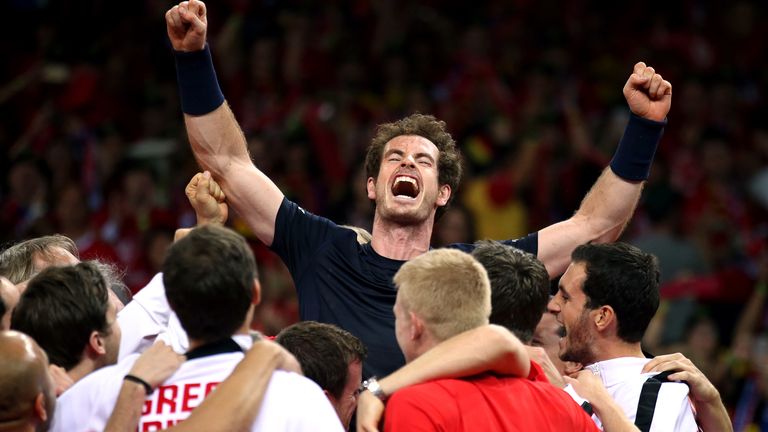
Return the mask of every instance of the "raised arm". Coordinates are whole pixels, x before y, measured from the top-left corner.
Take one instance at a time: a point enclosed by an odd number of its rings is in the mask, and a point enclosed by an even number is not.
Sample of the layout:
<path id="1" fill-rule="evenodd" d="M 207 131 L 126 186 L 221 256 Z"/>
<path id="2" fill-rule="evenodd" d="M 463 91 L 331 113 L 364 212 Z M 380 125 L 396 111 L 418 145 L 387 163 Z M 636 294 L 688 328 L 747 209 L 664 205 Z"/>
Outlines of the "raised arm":
<path id="1" fill-rule="evenodd" d="M 464 332 L 441 343 L 388 376 L 378 381 L 384 394 L 388 396 L 402 388 L 432 380 L 470 376 L 484 372 L 492 372 L 503 375 L 527 377 L 530 369 L 530 361 L 527 351 L 521 341 L 505 328 L 497 325 L 487 325 Z M 368 391 L 363 391 L 358 398 L 357 427 L 359 431 L 376 431 L 384 410 L 383 402 Z"/>
<path id="2" fill-rule="evenodd" d="M 275 219 L 284 195 L 274 183 L 253 164 L 247 151 L 245 138 L 219 87 L 206 41 L 207 27 L 207 17 L 205 4 L 199 0 L 183 1 L 166 12 L 167 32 L 175 53 L 182 108 L 190 144 L 198 163 L 213 176 L 225 192 L 228 201 L 241 215 L 259 239 L 270 246 L 274 236 Z"/>
<path id="3" fill-rule="evenodd" d="M 539 232 L 538 257 L 545 265 L 551 278 L 561 275 L 569 263 L 571 253 L 578 245 L 590 242 L 611 242 L 617 239 L 629 221 L 638 202 L 644 181 L 647 177 L 671 102 L 672 86 L 651 68 L 639 61 L 624 87 L 623 92 L 632 113 L 629 123 L 610 165 L 602 174 L 585 197 L 576 213 L 569 219 L 543 229 Z"/>

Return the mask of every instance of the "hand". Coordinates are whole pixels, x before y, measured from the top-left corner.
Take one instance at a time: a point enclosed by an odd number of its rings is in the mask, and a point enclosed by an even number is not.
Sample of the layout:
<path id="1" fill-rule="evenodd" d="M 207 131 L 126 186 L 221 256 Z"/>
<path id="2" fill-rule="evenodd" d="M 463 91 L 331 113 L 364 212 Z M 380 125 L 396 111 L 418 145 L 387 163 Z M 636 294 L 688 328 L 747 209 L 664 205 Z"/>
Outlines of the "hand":
<path id="1" fill-rule="evenodd" d="M 196 0 L 191 0 L 182 2 L 167 11 L 165 15 L 168 35 L 174 50 L 183 52 L 200 51 L 205 47 L 207 28 L 207 19 L 206 6 L 202 1 Z"/>
<path id="2" fill-rule="evenodd" d="M 565 385 L 562 374 L 553 363 L 544 349 L 540 347 L 525 346 L 531 360 L 540 365 L 551 384 L 562 389 Z"/>
<path id="3" fill-rule="evenodd" d="M 668 81 L 664 80 L 660 74 L 655 73 L 655 70 L 642 62 L 638 62 L 634 67 L 634 70 L 627 81 L 623 89 L 623 93 L 631 111 L 636 115 L 648 119 L 656 121 L 663 121 L 666 117 L 670 109 L 672 93 L 672 85 Z"/>
<path id="4" fill-rule="evenodd" d="M 657 356 L 645 365 L 642 371 L 643 373 L 654 372 L 662 372 L 672 370 L 677 371 L 667 377 L 671 380 L 676 381 L 685 381 L 690 386 L 690 396 L 695 402 L 708 403 L 719 401 L 720 397 L 719 393 L 712 383 L 705 376 L 690 360 L 680 353 L 676 353 L 665 355 Z"/>
<path id="5" fill-rule="evenodd" d="M 363 390 L 358 396 L 357 407 L 357 431 L 362 432 L 378 432 L 378 427 L 382 419 L 385 407 L 383 402 L 371 392 L 367 390 Z"/>
<path id="6" fill-rule="evenodd" d="M 198 226 L 210 223 L 223 225 L 226 221 L 228 217 L 228 207 L 225 201 L 226 197 L 220 186 L 211 177 L 210 172 L 206 171 L 205 172 L 196 174 L 190 181 L 185 189 L 185 193 L 196 214 L 197 222 Z"/>
<path id="7" fill-rule="evenodd" d="M 65 369 L 53 364 L 49 365 L 49 366 L 49 373 L 53 382 L 55 389 L 55 393 L 57 397 L 63 393 L 75 383 L 70 376 L 66 373 Z"/>
<path id="8" fill-rule="evenodd" d="M 174 352 L 171 347 L 161 341 L 157 341 L 154 345 L 141 354 L 134 364 L 129 373 L 145 381 L 154 389 L 168 379 L 181 366 L 185 359 L 185 357 Z"/>
<path id="9" fill-rule="evenodd" d="M 571 384 L 578 395 L 587 400 L 594 405 L 595 403 L 600 404 L 600 402 L 611 398 L 604 386 L 601 379 L 590 370 L 582 370 L 570 376 L 564 376 L 563 378 L 567 384 Z"/>

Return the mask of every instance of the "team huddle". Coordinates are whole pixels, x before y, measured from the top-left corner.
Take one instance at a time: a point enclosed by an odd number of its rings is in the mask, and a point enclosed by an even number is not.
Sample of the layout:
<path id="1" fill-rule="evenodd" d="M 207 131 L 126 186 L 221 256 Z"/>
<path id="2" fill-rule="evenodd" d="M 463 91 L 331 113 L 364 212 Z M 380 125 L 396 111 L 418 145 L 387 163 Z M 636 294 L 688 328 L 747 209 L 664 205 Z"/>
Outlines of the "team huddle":
<path id="1" fill-rule="evenodd" d="M 190 180 L 185 193 L 198 218 L 196 228 L 178 230 L 159 273 L 133 297 L 110 266 L 97 261 L 80 261 L 75 243 L 61 235 L 32 238 L 0 252 L 1 298 L 0 367 L 0 425 L 58 431 L 125 430 L 384 431 L 698 431 L 721 431 L 733 429 L 717 390 L 695 366 L 681 354 L 646 356 L 639 344 L 659 306 L 659 264 L 654 256 L 617 240 L 631 218 L 651 166 L 671 106 L 672 85 L 646 63 L 637 62 L 622 91 L 632 114 L 612 159 L 572 217 L 518 239 L 429 247 L 434 224 L 454 198 L 462 177 L 461 156 L 443 121 L 420 113 L 378 127 L 366 154 L 366 194 L 376 207 L 371 232 L 337 224 L 292 203 L 250 157 L 243 134 L 218 85 L 206 36 L 208 25 L 205 4 L 194 0 L 179 3 L 165 13 L 167 31 L 174 51 L 182 109 L 192 151 L 202 170 Z M 240 214 L 256 237 L 284 260 L 298 293 L 300 322 L 282 330 L 273 342 L 250 329 L 261 294 L 256 258 L 243 237 L 225 226 L 229 205 Z M 550 293 L 550 280 L 560 277 L 556 293 Z"/>

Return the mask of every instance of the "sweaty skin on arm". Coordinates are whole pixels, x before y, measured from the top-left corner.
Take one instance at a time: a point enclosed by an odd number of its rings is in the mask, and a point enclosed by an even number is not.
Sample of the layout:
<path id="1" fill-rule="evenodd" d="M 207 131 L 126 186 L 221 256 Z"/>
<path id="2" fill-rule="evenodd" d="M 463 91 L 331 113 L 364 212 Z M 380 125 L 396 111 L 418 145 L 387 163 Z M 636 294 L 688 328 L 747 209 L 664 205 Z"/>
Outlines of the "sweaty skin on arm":
<path id="1" fill-rule="evenodd" d="M 615 241 L 627 225 L 637 205 L 644 182 L 627 181 L 616 175 L 609 166 L 603 172 L 584 199 L 574 216 L 567 220 L 550 226 L 539 231 L 539 246 L 537 258 L 544 263 L 551 278 L 559 276 L 569 264 L 572 251 L 579 245 L 591 242 L 605 243 Z M 632 113 L 642 118 L 659 122 L 664 121 L 671 106 L 672 86 L 651 68 L 639 61 L 622 90 Z"/>
<path id="2" fill-rule="evenodd" d="M 462 333 L 442 342 L 388 376 L 377 381 L 386 395 L 390 395 L 402 388 L 432 380 L 469 376 L 483 372 L 492 372 L 507 376 L 527 377 L 530 371 L 530 361 L 527 351 L 521 341 L 505 328 L 497 325 L 486 325 Z M 384 404 L 370 392 L 364 390 L 358 398 L 357 427 L 359 431 L 376 431 L 384 410 Z"/>
<path id="3" fill-rule="evenodd" d="M 184 115 L 188 135 L 195 158 L 204 169 L 210 171 L 213 177 L 221 186 L 229 202 L 242 216 L 258 238 L 267 245 L 271 245 L 274 235 L 274 226 L 277 212 L 284 196 L 276 185 L 251 162 L 247 149 L 244 135 L 227 103 L 225 102 L 213 111 L 203 115 Z M 206 44 L 207 24 L 207 12 L 204 2 L 193 0 L 179 3 L 166 13 L 167 32 L 174 50 L 181 52 L 193 52 L 203 50 Z"/>

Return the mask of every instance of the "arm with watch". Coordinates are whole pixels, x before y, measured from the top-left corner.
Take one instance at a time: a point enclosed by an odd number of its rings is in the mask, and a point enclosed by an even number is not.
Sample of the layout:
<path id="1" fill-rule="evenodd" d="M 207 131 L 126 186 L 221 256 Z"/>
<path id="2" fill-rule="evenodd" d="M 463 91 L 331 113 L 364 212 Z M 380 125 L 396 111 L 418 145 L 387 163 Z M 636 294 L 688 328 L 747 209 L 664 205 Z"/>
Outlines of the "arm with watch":
<path id="1" fill-rule="evenodd" d="M 484 372 L 491 372 L 501 375 L 527 377 L 530 371 L 530 359 L 523 343 L 507 329 L 497 325 L 485 325 L 462 333 L 441 343 L 386 377 L 380 378 L 372 377 L 364 381 L 358 398 L 357 417 L 357 430 L 361 432 L 378 431 L 378 426 L 384 411 L 384 405 L 388 397 L 402 388 L 436 379 L 456 378 L 475 375 Z"/>

